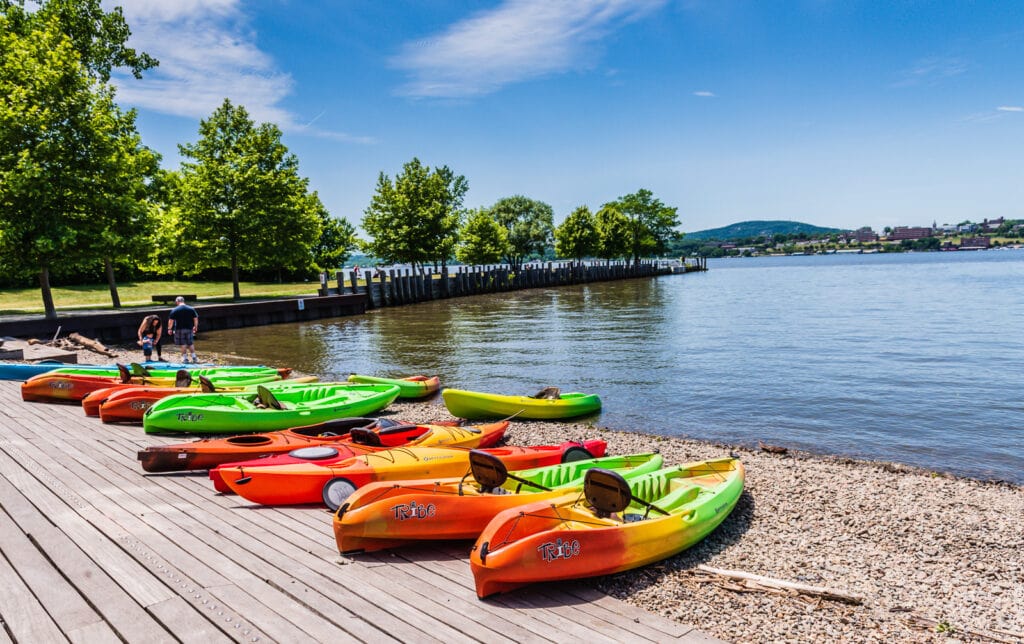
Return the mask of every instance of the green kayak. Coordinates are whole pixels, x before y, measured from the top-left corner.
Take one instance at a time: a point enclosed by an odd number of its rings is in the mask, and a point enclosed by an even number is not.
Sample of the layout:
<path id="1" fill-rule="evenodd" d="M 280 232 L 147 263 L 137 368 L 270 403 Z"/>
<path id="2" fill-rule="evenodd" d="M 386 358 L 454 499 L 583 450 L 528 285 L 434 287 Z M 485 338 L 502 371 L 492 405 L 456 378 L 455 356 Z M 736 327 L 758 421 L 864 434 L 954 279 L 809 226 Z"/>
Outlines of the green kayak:
<path id="1" fill-rule="evenodd" d="M 144 415 L 143 422 L 145 433 L 182 432 L 211 434 L 265 432 L 315 424 L 338 418 L 365 416 L 384 408 L 398 397 L 399 387 L 388 385 L 339 384 L 309 383 L 305 386 L 296 385 L 285 390 L 260 387 L 254 392 L 173 395 L 154 403 Z"/>
<path id="2" fill-rule="evenodd" d="M 601 402 L 598 395 L 574 392 L 561 394 L 556 387 L 548 387 L 534 396 L 503 395 L 445 388 L 442 392 L 443 400 L 450 413 L 458 417 L 470 419 L 485 418 L 497 418 L 513 416 L 523 419 L 562 419 L 594 413 L 600 410 Z"/>
<path id="3" fill-rule="evenodd" d="M 199 368 L 187 368 L 194 381 L 202 375 L 221 387 L 254 385 L 286 378 L 293 370 L 289 368 L 281 369 L 263 366 L 207 366 Z M 121 368 L 116 366 L 111 369 L 65 367 L 46 372 L 46 376 L 79 376 L 122 378 Z M 147 368 L 133 363 L 127 370 L 133 377 L 152 379 L 154 383 L 174 382 L 179 370 Z"/>

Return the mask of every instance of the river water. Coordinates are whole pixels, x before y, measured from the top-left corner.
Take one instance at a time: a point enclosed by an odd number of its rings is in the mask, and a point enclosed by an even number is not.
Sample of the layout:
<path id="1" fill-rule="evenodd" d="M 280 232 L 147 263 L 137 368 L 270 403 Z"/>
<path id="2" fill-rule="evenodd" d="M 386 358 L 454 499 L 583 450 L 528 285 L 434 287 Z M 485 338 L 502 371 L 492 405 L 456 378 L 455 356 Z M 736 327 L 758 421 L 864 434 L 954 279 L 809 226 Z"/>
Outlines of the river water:
<path id="1" fill-rule="evenodd" d="M 819 452 L 906 463 L 952 473 L 1024 483 L 1024 332 L 1024 251 L 814 256 L 712 260 L 707 273 L 515 292 L 377 310 L 364 316 L 205 333 L 197 340 L 201 352 L 236 353 L 331 379 L 345 379 L 351 372 L 391 376 L 440 374 L 443 386 L 501 393 L 532 394 L 546 385 L 601 394 L 605 409 L 590 420 L 599 426 L 746 445 L 762 442 Z M 438 397 L 438 417 L 448 415 Z"/>

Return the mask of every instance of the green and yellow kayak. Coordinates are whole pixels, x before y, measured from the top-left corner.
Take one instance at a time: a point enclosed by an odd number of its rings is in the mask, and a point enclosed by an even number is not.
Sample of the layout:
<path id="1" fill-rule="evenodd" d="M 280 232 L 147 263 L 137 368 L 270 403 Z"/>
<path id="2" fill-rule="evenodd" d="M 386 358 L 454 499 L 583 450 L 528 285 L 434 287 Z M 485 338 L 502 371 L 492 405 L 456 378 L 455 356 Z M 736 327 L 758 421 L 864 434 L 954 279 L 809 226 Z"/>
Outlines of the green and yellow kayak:
<path id="1" fill-rule="evenodd" d="M 502 395 L 446 388 L 441 393 L 448 411 L 455 416 L 469 419 L 486 418 L 497 418 L 513 416 L 524 419 L 562 419 L 595 413 L 601 409 L 601 401 L 598 395 L 573 392 L 560 394 L 556 388 L 547 388 L 535 396 Z"/>
<path id="2" fill-rule="evenodd" d="M 553 501 L 541 501 L 502 511 L 487 524 L 472 550 L 469 558 L 479 598 L 534 582 L 563 580 L 617 573 L 670 557 L 698 543 L 728 517 L 743 493 L 744 468 L 738 459 L 726 458 L 674 466 L 627 480 L 613 470 L 591 469 L 585 474 L 583 495 L 569 495 Z"/>

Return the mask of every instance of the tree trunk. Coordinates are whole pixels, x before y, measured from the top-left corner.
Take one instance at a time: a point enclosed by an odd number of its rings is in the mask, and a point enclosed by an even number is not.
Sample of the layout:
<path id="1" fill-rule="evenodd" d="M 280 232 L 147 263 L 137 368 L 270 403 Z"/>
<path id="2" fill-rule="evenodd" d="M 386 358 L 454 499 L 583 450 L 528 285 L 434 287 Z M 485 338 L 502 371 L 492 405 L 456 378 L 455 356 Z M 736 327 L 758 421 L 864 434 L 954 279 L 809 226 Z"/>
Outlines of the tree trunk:
<path id="1" fill-rule="evenodd" d="M 121 308 L 121 305 L 118 292 L 113 265 L 111 259 L 108 257 L 104 257 L 104 262 L 105 270 L 112 301 L 113 308 L 117 309 Z"/>
<path id="2" fill-rule="evenodd" d="M 49 320 L 55 320 L 57 316 L 53 300 L 50 284 L 48 266 L 44 266 L 40 268 L 39 277 L 39 281 L 45 313 L 45 318 Z"/>
<path id="3" fill-rule="evenodd" d="M 236 300 L 240 299 L 239 274 L 237 255 L 232 253 L 231 267 L 233 286 L 233 299 Z"/>

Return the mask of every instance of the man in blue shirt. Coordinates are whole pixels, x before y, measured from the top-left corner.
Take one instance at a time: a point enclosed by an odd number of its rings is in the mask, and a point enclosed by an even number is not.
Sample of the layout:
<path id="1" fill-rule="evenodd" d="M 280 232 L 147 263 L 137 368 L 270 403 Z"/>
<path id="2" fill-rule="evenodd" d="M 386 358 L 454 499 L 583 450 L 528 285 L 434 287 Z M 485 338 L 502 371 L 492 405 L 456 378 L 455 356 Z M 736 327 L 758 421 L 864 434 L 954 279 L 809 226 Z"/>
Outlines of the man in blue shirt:
<path id="1" fill-rule="evenodd" d="M 197 363 L 194 345 L 194 335 L 198 329 L 198 314 L 194 308 L 185 304 L 183 296 L 178 296 L 175 301 L 177 305 L 170 311 L 168 321 L 168 332 L 172 334 L 174 343 L 180 348 L 183 363 Z"/>

